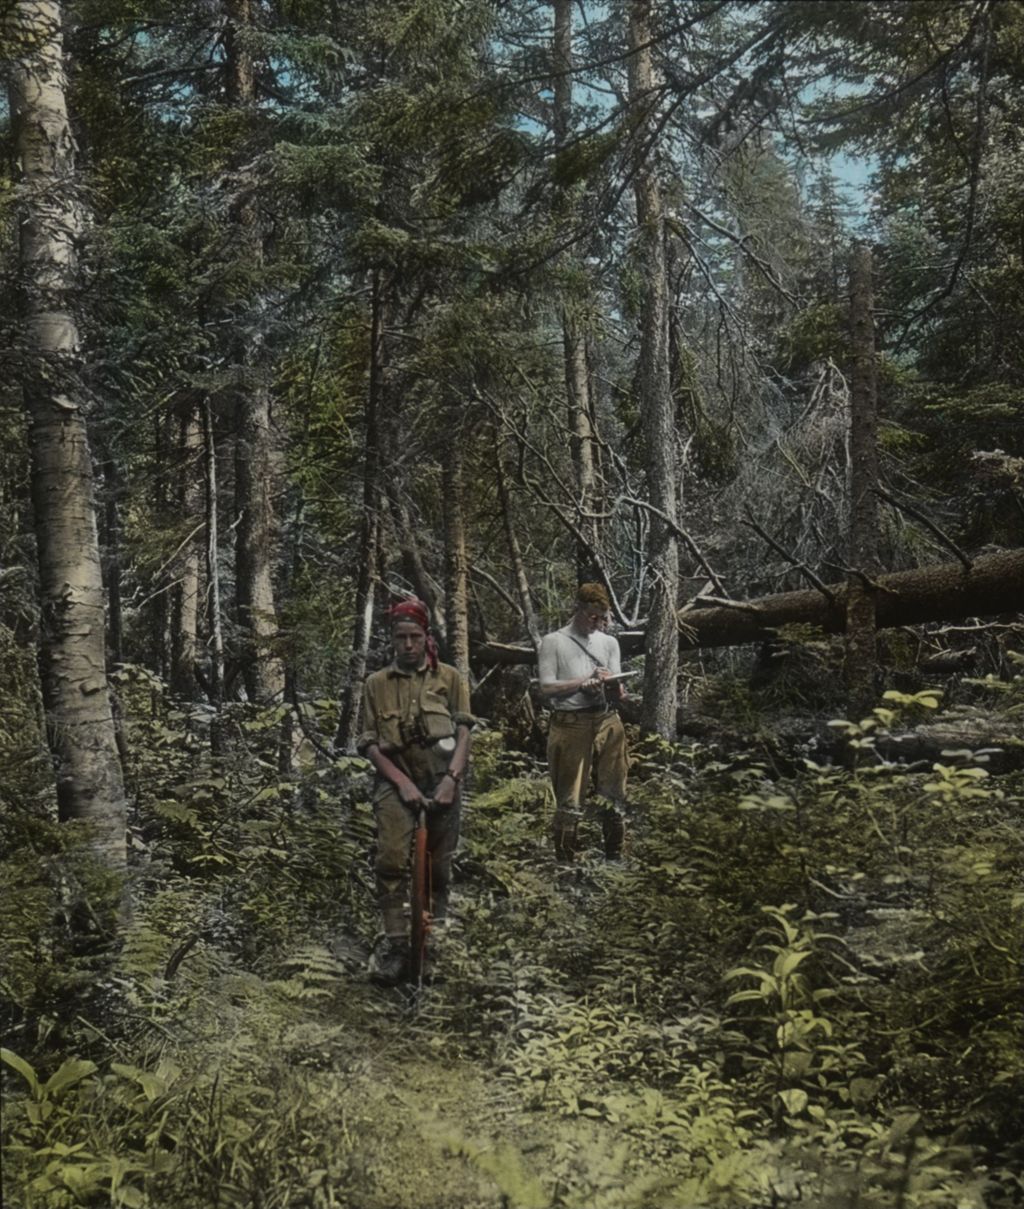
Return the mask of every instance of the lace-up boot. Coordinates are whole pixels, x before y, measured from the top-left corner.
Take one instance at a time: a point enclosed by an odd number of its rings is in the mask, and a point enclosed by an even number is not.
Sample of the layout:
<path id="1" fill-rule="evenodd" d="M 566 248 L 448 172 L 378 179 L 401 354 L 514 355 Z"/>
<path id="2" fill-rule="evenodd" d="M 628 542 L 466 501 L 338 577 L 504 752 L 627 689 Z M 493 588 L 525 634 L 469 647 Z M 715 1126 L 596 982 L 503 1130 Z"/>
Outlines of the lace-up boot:
<path id="1" fill-rule="evenodd" d="M 622 858 L 625 835 L 625 826 L 621 815 L 613 808 L 609 808 L 602 817 L 602 828 L 604 853 L 606 860 L 617 861 Z"/>
<path id="2" fill-rule="evenodd" d="M 578 851 L 577 825 L 574 823 L 567 826 L 556 826 L 554 830 L 554 848 L 556 860 L 562 863 L 573 864 Z"/>
<path id="3" fill-rule="evenodd" d="M 384 947 L 376 959 L 372 976 L 374 981 L 383 986 L 394 986 L 400 983 L 407 974 L 409 962 L 409 947 L 407 942 L 400 938 L 388 937 Z"/>

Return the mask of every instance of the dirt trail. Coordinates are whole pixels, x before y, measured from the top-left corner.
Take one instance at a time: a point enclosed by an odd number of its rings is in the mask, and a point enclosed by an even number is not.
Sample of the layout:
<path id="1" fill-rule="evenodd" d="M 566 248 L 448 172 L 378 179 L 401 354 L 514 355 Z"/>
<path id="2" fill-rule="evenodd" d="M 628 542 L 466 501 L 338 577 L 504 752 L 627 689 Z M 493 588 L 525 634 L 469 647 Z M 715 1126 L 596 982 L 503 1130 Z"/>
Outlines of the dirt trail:
<path id="1" fill-rule="evenodd" d="M 470 876 L 460 884 L 459 913 L 468 922 L 438 950 L 438 983 L 415 993 L 411 988 L 381 989 L 370 981 L 358 947 L 345 954 L 348 976 L 326 1014 L 342 1025 L 332 1045 L 331 1075 L 343 1078 L 345 1109 L 339 1144 L 349 1147 L 359 1184 L 373 1193 L 360 1201 L 359 1209 L 528 1209 L 550 1205 L 553 1191 L 551 1172 L 578 1152 L 609 1156 L 617 1149 L 615 1131 L 607 1122 L 570 1120 L 547 1107 L 527 1103 L 517 1080 L 495 1066 L 508 1022 L 487 1035 L 487 1026 L 471 1008 L 461 1022 L 453 1017 L 453 1002 L 465 978 L 485 978 L 490 956 L 481 952 L 480 917 L 502 912 L 503 902 L 488 880 Z M 559 898 L 574 926 L 586 929 L 607 889 L 606 873 L 594 861 L 593 869 L 545 879 L 546 894 Z"/>

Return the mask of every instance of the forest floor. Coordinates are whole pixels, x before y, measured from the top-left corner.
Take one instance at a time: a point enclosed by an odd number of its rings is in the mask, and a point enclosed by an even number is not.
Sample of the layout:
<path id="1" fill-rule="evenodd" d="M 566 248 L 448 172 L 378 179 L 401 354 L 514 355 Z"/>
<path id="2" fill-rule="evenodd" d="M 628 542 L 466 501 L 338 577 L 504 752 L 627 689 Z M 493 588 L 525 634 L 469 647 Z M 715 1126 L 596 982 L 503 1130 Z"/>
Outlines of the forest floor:
<path id="1" fill-rule="evenodd" d="M 631 843 L 621 866 L 599 858 L 596 825 L 577 867 L 556 867 L 549 843 L 550 795 L 542 764 L 507 749 L 495 731 L 480 737 L 458 859 L 455 923 L 437 942 L 434 980 L 420 991 L 374 986 L 367 965 L 375 936 L 368 781 L 356 764 L 314 774 L 301 806 L 290 786 L 255 781 L 252 760 L 213 775 L 161 720 L 136 732 L 137 751 L 158 732 L 171 754 L 144 778 L 150 800 L 134 913 L 112 970 L 84 996 L 64 985 L 65 1004 L 24 1020 L 8 1035 L 38 1084 L 6 1114 L 6 1193 L 28 1209 L 107 1204 L 135 1209 L 324 1209 L 686 1209 L 799 1204 L 824 1209 L 1007 1209 L 1021 1198 L 1022 1009 L 1019 1000 L 1024 816 L 1021 774 L 991 777 L 964 758 L 928 771 L 822 766 L 806 759 L 775 770 L 753 752 L 720 760 L 709 745 L 633 742 Z M 55 995 L 53 970 L 44 986 L 38 948 L 15 959 L 10 976 L 24 1002 Z"/>

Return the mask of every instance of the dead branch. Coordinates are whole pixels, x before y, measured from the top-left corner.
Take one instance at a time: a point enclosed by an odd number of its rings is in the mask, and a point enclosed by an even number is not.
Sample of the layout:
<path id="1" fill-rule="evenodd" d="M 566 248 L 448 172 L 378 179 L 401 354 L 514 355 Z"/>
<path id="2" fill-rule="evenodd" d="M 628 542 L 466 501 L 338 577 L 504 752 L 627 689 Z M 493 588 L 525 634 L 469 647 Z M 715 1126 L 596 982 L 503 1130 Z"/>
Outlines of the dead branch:
<path id="1" fill-rule="evenodd" d="M 971 561 L 961 548 L 937 525 L 921 512 L 910 505 L 898 501 L 885 489 L 880 486 L 873 487 L 874 493 L 900 512 L 906 513 L 921 523 L 939 539 L 945 546 L 951 550 L 964 566 L 966 570 L 970 571 L 972 565 Z"/>
<path id="2" fill-rule="evenodd" d="M 648 502 L 630 496 L 620 495 L 617 501 L 627 503 L 655 515 L 673 532 L 676 537 L 685 543 L 705 573 L 712 582 L 717 590 L 723 597 L 727 597 L 728 593 L 692 537 L 661 510 Z"/>
<path id="3" fill-rule="evenodd" d="M 821 592 L 830 603 L 834 603 L 834 598 L 831 591 L 807 565 L 790 554 L 755 521 L 748 505 L 745 509 L 747 517 L 746 524 L 753 529 L 760 536 L 782 557 L 805 576 L 817 590 Z"/>

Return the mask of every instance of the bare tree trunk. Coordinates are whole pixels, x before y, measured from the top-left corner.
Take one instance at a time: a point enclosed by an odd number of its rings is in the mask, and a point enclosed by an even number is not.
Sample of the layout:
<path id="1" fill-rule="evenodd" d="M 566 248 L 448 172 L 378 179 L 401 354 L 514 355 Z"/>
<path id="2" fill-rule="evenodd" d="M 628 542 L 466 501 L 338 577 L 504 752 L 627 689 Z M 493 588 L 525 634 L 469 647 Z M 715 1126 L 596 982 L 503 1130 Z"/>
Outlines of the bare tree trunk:
<path id="1" fill-rule="evenodd" d="M 975 559 L 969 571 L 958 562 L 878 575 L 876 582 L 876 625 L 883 628 L 1017 611 L 1024 596 L 1024 550 L 1009 550 Z M 686 613 L 682 620 L 694 633 L 682 635 L 681 650 L 766 640 L 781 626 L 803 623 L 819 626 L 825 633 L 843 633 L 846 627 L 848 584 L 827 584 L 833 600 L 814 590 L 786 593 L 756 599 L 741 606 L 700 608 Z"/>
<path id="2" fill-rule="evenodd" d="M 572 78 L 572 45 L 573 41 L 572 20 L 573 0 L 553 0 L 553 51 L 552 58 L 553 126 L 556 148 L 561 149 L 566 143 L 571 125 Z"/>
<path id="3" fill-rule="evenodd" d="M 106 647 L 109 666 L 118 666 L 124 662 L 124 639 L 121 582 L 121 528 L 120 505 L 124 490 L 120 467 L 106 442 L 99 438 L 100 454 L 103 470 L 103 529 L 101 547 L 102 566 L 107 605 L 107 634 Z M 124 715 L 119 696 L 113 685 L 109 685 L 111 707 L 118 757 L 128 791 L 127 778 L 131 762 L 124 722 Z M 134 797 L 138 789 L 131 788 L 130 793 Z"/>
<path id="4" fill-rule="evenodd" d="M 650 549 L 651 597 L 645 659 L 642 722 L 643 728 L 669 738 L 676 733 L 678 634 L 676 615 L 679 570 L 678 542 L 672 527 L 677 521 L 677 465 L 673 402 L 670 387 L 668 300 L 665 236 L 661 192 L 654 162 L 655 125 L 653 109 L 656 98 L 651 50 L 650 0 L 631 0 L 629 11 L 629 99 L 634 112 L 633 127 L 637 158 L 634 180 L 641 268 L 646 284 L 642 309 L 639 377 L 649 499 L 671 524 L 656 516 L 652 519 Z"/>
<path id="5" fill-rule="evenodd" d="M 227 72 L 226 82 L 228 102 L 234 106 L 250 106 L 255 99 L 255 76 L 254 63 L 248 39 L 250 35 L 253 19 L 253 0 L 225 0 L 224 9 L 226 20 L 223 39 Z"/>
<path id="6" fill-rule="evenodd" d="M 123 662 L 123 618 L 121 588 L 121 535 L 120 504 L 124 488 L 119 466 L 103 436 L 97 434 L 98 455 L 103 471 L 102 498 L 103 502 L 102 553 L 103 574 L 107 603 L 107 649 L 111 664 L 117 665 Z"/>
<path id="7" fill-rule="evenodd" d="M 235 491 L 237 522 L 235 552 L 237 617 L 241 632 L 240 661 L 249 699 L 264 704 L 279 698 L 284 690 L 283 664 L 275 648 L 279 631 L 272 574 L 277 544 L 277 526 L 272 500 L 275 467 L 271 449 L 269 391 L 265 384 L 254 384 L 244 391 L 236 412 Z"/>
<path id="8" fill-rule="evenodd" d="M 848 562 L 852 570 L 847 597 L 845 676 L 849 706 L 859 716 L 875 705 L 876 643 L 876 592 L 869 582 L 878 570 L 878 509 L 877 402 L 871 249 L 859 243 L 854 250 L 851 278 L 851 327 L 852 359 L 850 389 L 850 455 L 849 478 L 850 521 Z"/>
<path id="9" fill-rule="evenodd" d="M 595 516 L 597 495 L 590 381 L 586 353 L 586 341 L 577 321 L 568 309 L 563 308 L 563 341 L 570 427 L 570 443 L 575 475 L 579 516 L 578 526 L 585 540 L 576 545 L 576 572 L 579 583 L 598 578 L 597 564 L 601 555 L 599 526 Z"/>
<path id="10" fill-rule="evenodd" d="M 278 770 L 284 777 L 293 774 L 296 759 L 302 739 L 302 732 L 298 715 L 300 704 L 298 699 L 299 685 L 294 658 L 285 662 L 284 699 L 289 708 L 282 719 L 278 753 Z M 300 488 L 296 494 L 293 519 L 290 532 L 291 554 L 286 565 L 286 581 L 283 586 L 286 600 L 292 596 L 302 567 L 302 558 L 305 504 Z"/>
<path id="11" fill-rule="evenodd" d="M 463 434 L 456 432 L 448 453 L 442 465 L 442 481 L 445 537 L 445 585 L 448 657 L 464 678 L 469 678 L 469 661 L 468 568 L 464 507 L 464 493 Z"/>
<path id="12" fill-rule="evenodd" d="M 358 575 L 356 591 L 352 649 L 347 680 L 342 688 L 335 745 L 338 750 L 351 751 L 358 736 L 362 682 L 365 676 L 373 623 L 375 573 L 379 541 L 381 500 L 380 433 L 387 373 L 384 315 L 386 286 L 379 271 L 373 271 L 371 294 L 370 367 L 365 414 L 363 481 L 363 509 L 357 558 Z"/>
<path id="13" fill-rule="evenodd" d="M 563 348 L 569 432 L 580 516 L 578 526 L 586 540 L 576 544 L 576 571 L 579 582 L 597 577 L 597 572 L 591 552 L 601 553 L 599 527 L 594 517 L 596 492 L 595 443 L 592 419 L 593 414 L 585 335 L 570 304 L 562 307 Z M 572 16 L 573 0 L 554 0 L 553 58 L 553 110 L 555 145 L 560 149 L 565 145 L 571 130 L 572 84 Z M 574 207 L 571 197 L 565 196 L 563 200 L 565 211 L 562 219 L 572 222 Z M 571 267 L 570 257 L 563 257 L 566 267 Z"/>
<path id="14" fill-rule="evenodd" d="M 361 685 L 365 675 L 371 637 L 375 602 L 374 577 L 379 531 L 379 516 L 377 510 L 367 511 L 364 504 L 364 515 L 359 546 L 359 568 L 355 601 L 355 614 L 353 640 L 347 681 L 342 690 L 339 714 L 339 724 L 335 742 L 336 749 L 348 752 L 353 750 L 359 731 Z"/>
<path id="15" fill-rule="evenodd" d="M 276 470 L 271 419 L 270 390 L 262 367 L 254 364 L 250 347 L 240 347 L 238 357 L 243 377 L 236 404 L 235 487 L 236 534 L 235 541 L 236 610 L 240 636 L 240 665 L 248 696 L 253 702 L 267 703 L 283 696 L 284 674 L 280 657 L 275 648 L 278 632 L 273 575 L 277 544 L 277 522 L 272 504 Z M 253 0 L 225 0 L 225 61 L 229 103 L 240 108 L 253 108 L 256 101 L 254 61 L 249 44 L 253 20 Z M 237 218 L 244 256 L 258 269 L 263 263 L 263 243 L 254 202 L 247 198 L 240 206 Z"/>
<path id="16" fill-rule="evenodd" d="M 210 666 L 209 693 L 211 703 L 218 711 L 224 699 L 224 651 L 220 594 L 218 511 L 218 487 L 215 439 L 210 401 L 205 399 L 203 412 L 206 474 L 206 554 L 208 593 L 208 607 L 211 660 Z"/>
<path id="17" fill-rule="evenodd" d="M 177 464 L 180 484 L 178 501 L 187 533 L 175 567 L 177 582 L 172 602 L 170 688 L 174 695 L 187 700 L 194 699 L 196 692 L 195 670 L 198 651 L 198 632 L 201 548 L 199 535 L 203 527 L 202 506 L 203 474 L 203 438 L 193 399 L 189 397 L 183 402 L 180 422 Z"/>
<path id="18" fill-rule="evenodd" d="M 525 565 L 515 528 L 510 495 L 502 459 L 502 449 L 496 437 L 495 452 L 495 467 L 498 496 L 510 559 L 524 623 L 535 650 L 539 650 L 541 639 L 540 626 L 535 612 Z"/>
<path id="19" fill-rule="evenodd" d="M 1024 550 L 1016 549 L 978 557 L 967 570 L 961 561 L 880 575 L 876 582 L 876 620 L 878 629 L 966 618 L 1019 613 L 1024 594 Z M 680 650 L 758 643 L 777 638 L 780 627 L 799 624 L 815 626 L 832 635 L 846 632 L 848 584 L 827 584 L 828 597 L 818 590 L 797 591 L 718 606 L 694 608 L 681 615 Z M 498 663 L 516 664 L 533 662 L 532 648 L 492 645 L 475 649 L 474 656 L 481 664 Z M 618 637 L 624 654 L 634 654 L 644 649 L 644 633 L 627 631 Z"/>
<path id="20" fill-rule="evenodd" d="M 20 218 L 22 287 L 27 350 L 35 361 L 22 382 L 29 417 L 32 487 L 41 595 L 41 679 L 49 745 L 54 758 L 59 817 L 87 821 L 92 826 L 92 843 L 99 858 L 118 870 L 126 864 L 126 801 L 106 675 L 104 596 L 93 497 L 93 472 L 85 421 L 76 387 L 78 329 L 71 309 L 81 220 L 75 201 L 74 143 L 67 115 L 60 7 L 56 0 L 19 0 L 7 13 L 3 28 L 12 51 L 9 78 L 12 125 L 23 188 Z"/>
<path id="21" fill-rule="evenodd" d="M 162 680 L 168 676 L 170 664 L 170 619 L 168 590 L 169 576 L 167 568 L 161 568 L 154 576 L 149 586 L 149 597 L 144 605 L 149 643 L 147 653 L 151 666 Z M 152 446 L 152 469 L 150 489 L 150 507 L 158 525 L 162 527 L 166 525 L 171 508 L 168 480 L 171 458 L 167 416 L 161 409 L 155 409 L 153 417 Z"/>
<path id="22" fill-rule="evenodd" d="M 400 484 L 388 482 L 385 487 L 402 556 L 403 573 L 411 584 L 416 595 L 426 603 L 436 625 L 443 632 L 447 627 L 444 607 L 430 581 L 422 555 L 420 544 L 417 540 L 417 527 L 412 520 L 407 507 L 400 493 Z"/>

